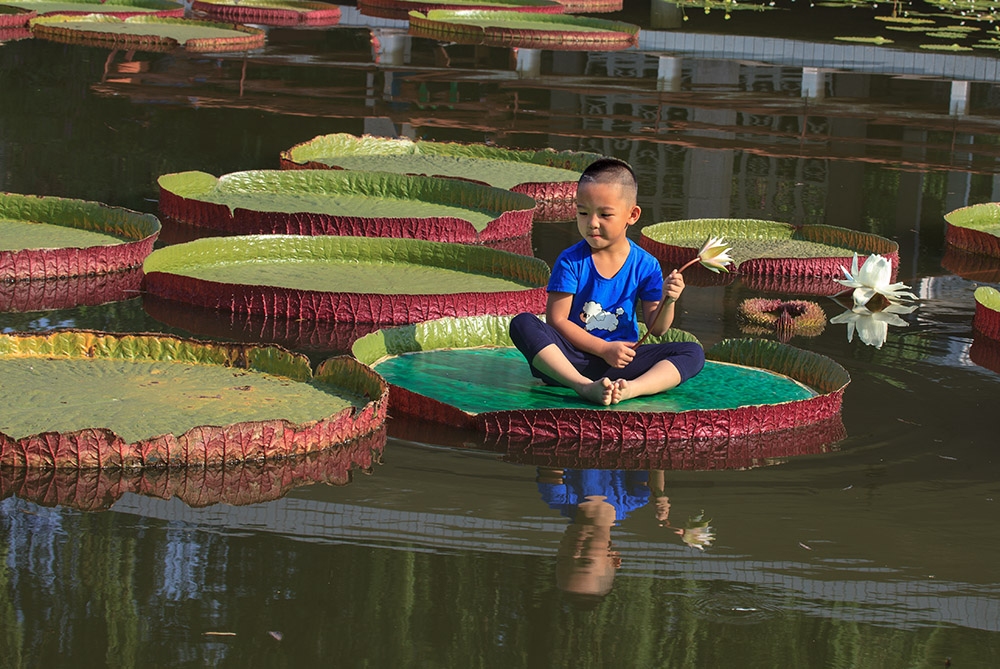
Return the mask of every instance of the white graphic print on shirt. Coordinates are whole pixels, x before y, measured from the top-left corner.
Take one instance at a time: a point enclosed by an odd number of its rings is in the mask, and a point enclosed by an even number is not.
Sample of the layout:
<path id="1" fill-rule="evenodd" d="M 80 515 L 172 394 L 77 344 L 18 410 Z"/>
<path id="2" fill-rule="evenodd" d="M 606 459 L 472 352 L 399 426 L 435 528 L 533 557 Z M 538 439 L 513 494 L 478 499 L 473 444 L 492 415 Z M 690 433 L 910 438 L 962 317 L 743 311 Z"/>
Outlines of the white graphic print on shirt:
<path id="1" fill-rule="evenodd" d="M 619 321 L 617 317 L 625 313 L 624 309 L 620 307 L 613 312 L 604 311 L 602 304 L 592 301 L 588 301 L 583 305 L 580 317 L 585 326 L 586 331 L 600 330 L 613 331 L 617 329 Z"/>

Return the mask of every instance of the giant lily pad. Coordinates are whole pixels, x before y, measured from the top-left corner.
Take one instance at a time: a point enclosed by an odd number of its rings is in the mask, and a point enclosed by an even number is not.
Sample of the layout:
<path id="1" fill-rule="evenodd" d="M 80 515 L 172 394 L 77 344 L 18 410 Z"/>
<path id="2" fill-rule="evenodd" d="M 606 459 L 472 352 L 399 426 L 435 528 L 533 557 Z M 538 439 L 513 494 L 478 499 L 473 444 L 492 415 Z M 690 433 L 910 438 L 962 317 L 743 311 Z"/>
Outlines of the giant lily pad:
<path id="1" fill-rule="evenodd" d="M 379 331 L 358 340 L 352 349 L 356 357 L 380 373 L 390 383 L 392 411 L 493 434 L 536 439 L 615 442 L 732 437 L 786 429 L 822 421 L 839 414 L 842 393 L 850 379 L 846 371 L 827 357 L 766 340 L 725 340 L 708 351 L 709 362 L 700 374 L 668 392 L 602 408 L 586 403 L 570 390 L 540 385 L 530 374 L 522 355 L 512 347 L 508 333 L 509 318 L 485 316 L 476 318 L 448 319 Z M 674 331 L 674 339 L 691 340 L 690 334 Z"/>
<path id="2" fill-rule="evenodd" d="M 281 498 L 293 489 L 317 483 L 342 486 L 352 482 L 354 469 L 370 470 L 380 457 L 386 441 L 385 427 L 357 439 L 320 451 L 300 456 L 260 462 L 243 462 L 226 466 L 128 469 L 44 469 L 0 467 L 0 500 L 12 495 L 45 506 L 61 506 L 86 511 L 108 510 L 125 492 L 162 499 L 175 498 L 194 508 L 218 504 L 239 505 L 257 504 Z"/>
<path id="3" fill-rule="evenodd" d="M 167 17 L 182 17 L 184 13 L 183 4 L 169 0 L 81 0 L 4 0 L 2 5 L 30 10 L 38 15 L 58 14 L 63 15 L 76 15 L 101 14 L 123 18 L 140 15 Z"/>
<path id="4" fill-rule="evenodd" d="M 179 47 L 198 52 L 242 51 L 263 46 L 266 34 L 260 29 L 241 25 L 143 15 L 121 18 L 104 14 L 89 14 L 80 16 L 70 15 L 43 16 L 30 21 L 34 36 L 61 42 L 94 45 L 116 48 L 131 48 L 146 51 L 169 51 Z"/>
<path id="5" fill-rule="evenodd" d="M 293 26 L 298 25 L 321 26 L 330 26 L 338 23 L 341 15 L 339 6 L 330 3 L 299 0 L 194 0 L 192 6 L 193 10 L 204 12 L 213 18 L 231 21 L 273 26 Z"/>
<path id="6" fill-rule="evenodd" d="M 490 313 L 511 314 L 544 308 L 549 267 L 541 260 L 481 247 L 416 240 L 353 237 L 278 235 L 272 236 L 208 238 L 157 250 L 145 262 L 144 290 L 158 297 L 220 310 L 327 322 L 401 324 L 443 317 Z"/>
<path id="7" fill-rule="evenodd" d="M 405 138 L 396 139 L 341 133 L 319 136 L 281 153 L 281 167 L 288 169 L 335 169 L 379 171 L 470 180 L 528 195 L 536 200 L 535 220 L 568 220 L 573 218 L 577 181 L 586 167 L 604 156 L 587 152 L 543 150 L 518 150 L 480 144 L 464 144 L 449 142 L 415 141 Z M 546 216 L 540 217 L 538 212 L 545 212 Z"/>
<path id="8" fill-rule="evenodd" d="M 561 14 L 566 10 L 561 3 L 550 0 L 358 0 L 358 7 L 362 14 L 380 17 L 406 20 L 410 11 L 426 12 L 432 10 L 465 10 L 502 11 L 554 14 Z"/>
<path id="9" fill-rule="evenodd" d="M 0 280 L 6 281 L 79 276 L 115 272 L 140 265 L 152 249 L 160 228 L 159 222 L 154 216 L 95 202 L 62 198 L 0 193 Z"/>
<path id="10" fill-rule="evenodd" d="M 976 289 L 974 296 L 976 303 L 976 308 L 973 323 L 974 330 L 986 336 L 996 340 L 1000 340 L 1000 291 L 988 286 L 982 286 Z"/>
<path id="11" fill-rule="evenodd" d="M 415 35 L 449 40 L 459 42 L 525 48 L 607 50 L 622 49 L 637 43 L 639 27 L 633 24 L 592 18 L 561 15 L 529 14 L 521 12 L 462 10 L 431 10 L 425 13 L 410 12 L 410 32 Z"/>
<path id="12" fill-rule="evenodd" d="M 984 203 L 957 209 L 945 215 L 946 225 L 945 238 L 947 243 L 963 250 L 1000 258 L 1000 203 Z"/>
<path id="13" fill-rule="evenodd" d="M 0 390 L 5 410 L 0 421 L 0 465 L 39 468 L 127 468 L 201 465 L 267 460 L 318 451 L 368 433 L 381 426 L 385 417 L 386 386 L 379 377 L 347 357 L 329 359 L 313 373 L 307 359 L 279 348 L 228 344 L 211 344 L 158 335 L 121 335 L 81 331 L 59 331 L 38 335 L 17 333 L 0 335 L 0 367 L 4 381 Z"/>
<path id="14" fill-rule="evenodd" d="M 395 174 L 326 170 L 258 170 L 232 173 L 218 178 L 203 172 L 183 172 L 159 177 L 161 214 L 182 222 L 242 234 L 346 235 L 380 237 L 405 237 L 454 242 L 477 243 L 530 235 L 534 201 L 525 195 L 474 183 Z"/>
<path id="15" fill-rule="evenodd" d="M 666 272 L 678 267 L 695 257 L 707 238 L 721 236 L 731 248 L 736 270 L 741 276 L 796 277 L 843 277 L 842 266 L 848 265 L 854 253 L 858 254 L 860 263 L 870 254 L 877 253 L 890 259 L 895 273 L 898 263 L 898 244 L 884 237 L 833 226 L 819 225 L 796 226 L 772 221 L 728 219 L 698 219 L 665 222 L 647 226 L 641 232 L 640 245 L 659 259 Z"/>

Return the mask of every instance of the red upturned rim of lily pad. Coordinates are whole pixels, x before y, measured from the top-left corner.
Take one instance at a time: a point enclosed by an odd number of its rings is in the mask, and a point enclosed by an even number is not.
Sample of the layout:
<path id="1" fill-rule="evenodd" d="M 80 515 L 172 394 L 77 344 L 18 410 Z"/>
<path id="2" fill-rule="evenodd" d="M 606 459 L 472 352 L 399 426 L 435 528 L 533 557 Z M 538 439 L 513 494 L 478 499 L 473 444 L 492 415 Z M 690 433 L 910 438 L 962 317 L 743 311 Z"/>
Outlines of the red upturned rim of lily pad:
<path id="1" fill-rule="evenodd" d="M 385 173 L 338 170 L 254 170 L 227 174 L 220 177 L 195 171 L 163 175 L 158 180 L 160 191 L 159 207 L 162 215 L 191 225 L 198 225 L 228 233 L 250 234 L 334 235 L 408 238 L 474 244 L 523 237 L 531 233 L 534 201 L 525 195 L 466 181 Z M 414 194 L 425 194 L 428 199 L 451 204 L 474 203 L 478 209 L 493 206 L 501 213 L 478 232 L 470 221 L 451 216 L 403 217 L 372 217 L 306 211 L 294 212 L 253 210 L 206 201 L 198 196 L 213 191 L 222 180 L 239 180 L 243 182 L 271 182 L 289 191 L 314 192 L 348 191 L 359 194 L 382 195 L 390 190 Z"/>
<path id="2" fill-rule="evenodd" d="M 297 25 L 316 26 L 332 26 L 337 24 L 341 17 L 340 6 L 328 3 L 294 0 L 193 0 L 192 10 L 204 12 L 214 18 L 230 21 L 276 26 L 293 26 Z"/>
<path id="3" fill-rule="evenodd" d="M 693 219 L 664 222 L 650 225 L 642 229 L 639 244 L 657 258 L 666 271 L 679 267 L 696 256 L 701 246 L 682 246 L 669 243 L 671 239 L 707 239 L 711 237 L 721 237 L 737 256 L 740 241 L 794 240 L 841 247 L 847 251 L 847 256 L 819 257 L 751 257 L 731 267 L 730 272 L 742 276 L 804 278 L 844 278 L 843 268 L 850 268 L 853 253 L 858 253 L 860 265 L 870 253 L 882 255 L 891 262 L 894 276 L 899 264 L 898 243 L 885 237 L 834 226 L 822 225 L 807 225 L 797 226 L 773 221 L 746 219 Z"/>
<path id="4" fill-rule="evenodd" d="M 280 163 L 282 169 L 344 169 L 321 161 L 325 157 L 379 155 L 427 155 L 500 160 L 573 170 L 581 174 L 593 162 L 606 156 L 589 152 L 575 151 L 557 151 L 553 149 L 531 150 L 508 148 L 483 144 L 418 140 L 335 133 L 315 137 L 281 152 Z M 541 182 L 527 181 L 511 186 L 509 190 L 527 195 L 536 201 L 534 221 L 565 221 L 574 219 L 577 180 Z M 481 179 L 424 173 L 419 176 L 465 180 L 484 185 L 490 185 Z"/>
<path id="5" fill-rule="evenodd" d="M 993 202 L 973 205 L 957 209 L 945 215 L 946 224 L 945 237 L 947 243 L 965 251 L 1000 258 L 1000 203 Z"/>
<path id="6" fill-rule="evenodd" d="M 989 286 L 981 286 L 973 293 L 976 304 L 973 325 L 974 330 L 994 340 L 1000 340 L 1000 291 Z"/>
<path id="7" fill-rule="evenodd" d="M 290 319 L 302 319 L 335 323 L 371 323 L 383 325 L 407 324 L 449 316 L 467 316 L 491 313 L 506 314 L 544 310 L 549 267 L 538 259 L 479 246 L 396 238 L 281 235 L 254 236 L 206 238 L 159 249 L 150 255 L 144 266 L 143 290 L 157 297 L 214 309 Z M 339 290 L 323 291 L 203 280 L 182 274 L 183 269 L 199 259 L 209 263 L 299 259 L 404 262 L 448 270 L 456 270 L 508 279 L 526 285 L 523 289 L 477 292 L 394 294 Z"/>
<path id="8" fill-rule="evenodd" d="M 785 375 L 814 389 L 818 394 L 810 398 L 772 404 L 744 406 L 738 408 L 649 413 L 605 408 L 595 409 L 580 408 L 485 411 L 474 414 L 390 383 L 390 402 L 392 411 L 432 421 L 510 438 L 547 440 L 555 442 L 620 442 L 731 438 L 790 429 L 827 420 L 840 414 L 843 392 L 850 381 L 847 371 L 834 361 L 824 356 L 776 342 L 760 339 L 734 339 L 721 341 L 705 353 L 708 359 L 764 369 Z M 420 351 L 512 346 L 508 332 L 510 317 L 483 316 L 457 319 L 447 318 L 406 327 L 381 330 L 359 339 L 352 348 L 355 357 L 364 364 L 375 366 L 387 358 Z"/>
<path id="9" fill-rule="evenodd" d="M 362 408 L 347 407 L 337 414 L 298 424 L 281 419 L 193 427 L 180 435 L 168 434 L 127 442 L 110 429 L 98 426 L 67 432 L 46 431 L 16 439 L 0 432 L 0 467 L 75 469 L 127 469 L 221 465 L 239 462 L 262 462 L 315 452 L 366 435 L 384 425 L 388 398 L 388 384 L 367 367 L 346 356 L 329 358 L 313 372 L 307 358 L 278 347 L 198 341 L 159 334 L 130 334 L 77 330 L 59 330 L 46 333 L 0 333 L 0 357 L 43 357 L 48 359 L 101 358 L 212 364 L 285 376 L 296 382 L 314 381 L 367 398 L 367 402 Z"/>
<path id="10" fill-rule="evenodd" d="M 518 48 L 542 48 L 550 50 L 620 50 L 635 45 L 638 39 L 639 27 L 628 23 L 561 14 L 530 14 L 519 12 L 462 10 L 430 10 L 424 13 L 413 11 L 409 12 L 410 34 L 416 36 L 451 40 L 462 43 L 470 43 Z M 600 27 L 600 30 L 569 30 L 547 26 L 557 20 L 572 21 L 581 26 Z M 538 28 L 506 27 L 505 22 L 527 20 L 538 24 Z M 492 21 L 492 25 L 480 26 L 460 23 L 455 20 L 480 18 Z"/>
<path id="11" fill-rule="evenodd" d="M 38 17 L 31 21 L 32 34 L 37 37 L 64 43 L 101 46 L 109 48 L 122 49 L 128 48 L 151 52 L 166 52 L 178 48 L 184 48 L 190 51 L 205 53 L 216 53 L 247 50 L 263 47 L 266 37 L 263 30 L 249 26 L 172 17 L 152 16 L 145 13 L 126 17 L 103 14 L 70 15 L 62 14 Z M 236 34 L 230 37 L 192 38 L 182 43 L 171 37 L 154 34 L 129 34 L 97 29 L 101 25 L 109 26 L 116 23 L 159 25 L 182 25 L 212 27 L 231 31 Z M 94 30 L 62 27 L 61 23 L 87 21 L 96 25 Z"/>
<path id="12" fill-rule="evenodd" d="M 0 281 L 17 281 L 93 275 L 117 272 L 141 265 L 151 251 L 160 229 L 160 224 L 155 216 L 97 202 L 46 196 L 0 193 L 0 218 L 47 224 L 111 234 L 128 240 L 118 244 L 88 247 L 40 248 L 17 250 L 0 250 Z"/>
<path id="13" fill-rule="evenodd" d="M 91 470 L 0 467 L 0 499 L 13 496 L 44 506 L 62 506 L 84 511 L 108 510 L 125 492 L 161 499 L 175 498 L 194 509 L 222 503 L 235 506 L 255 504 L 279 499 L 295 488 L 318 483 L 342 486 L 352 482 L 354 469 L 369 470 L 379 461 L 386 442 L 385 426 L 357 439 L 315 453 L 261 462 L 244 462 L 224 466 L 127 469 L 95 469 Z"/>
<path id="14" fill-rule="evenodd" d="M 9 28 L 16 28 L 26 26 L 31 19 L 37 17 L 37 11 L 20 7 L 0 5 L 0 29 Z"/>
<path id="15" fill-rule="evenodd" d="M 124 271 L 78 277 L 38 279 L 28 281 L 0 282 L 0 313 L 11 312 L 29 312 L 92 306 L 135 298 L 139 295 L 143 272 L 139 266 Z"/>

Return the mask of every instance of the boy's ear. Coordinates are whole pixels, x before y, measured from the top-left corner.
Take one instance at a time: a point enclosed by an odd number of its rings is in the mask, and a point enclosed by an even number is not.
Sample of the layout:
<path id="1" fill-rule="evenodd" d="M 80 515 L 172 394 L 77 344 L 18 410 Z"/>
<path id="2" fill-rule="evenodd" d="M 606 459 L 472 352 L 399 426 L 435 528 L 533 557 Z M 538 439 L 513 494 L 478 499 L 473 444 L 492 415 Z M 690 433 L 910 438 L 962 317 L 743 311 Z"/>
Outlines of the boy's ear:
<path id="1" fill-rule="evenodd" d="M 628 225 L 631 225 L 635 223 L 639 220 L 641 213 L 641 209 L 638 205 L 634 205 L 632 208 L 629 216 Z"/>

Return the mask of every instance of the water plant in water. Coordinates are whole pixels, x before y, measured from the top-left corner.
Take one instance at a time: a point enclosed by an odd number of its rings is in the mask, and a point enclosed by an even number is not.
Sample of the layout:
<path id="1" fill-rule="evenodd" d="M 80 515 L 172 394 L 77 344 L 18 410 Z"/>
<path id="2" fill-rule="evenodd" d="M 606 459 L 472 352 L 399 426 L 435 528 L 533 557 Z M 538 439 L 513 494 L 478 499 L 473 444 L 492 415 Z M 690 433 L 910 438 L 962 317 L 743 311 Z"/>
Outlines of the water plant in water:
<path id="1" fill-rule="evenodd" d="M 897 301 L 905 299 L 916 299 L 915 295 L 907 290 L 908 286 L 900 282 L 891 283 L 893 271 L 892 264 L 887 258 L 877 254 L 871 254 L 858 269 L 858 257 L 856 253 L 852 258 L 851 270 L 841 267 L 847 279 L 837 279 L 838 283 L 853 289 L 853 298 L 855 306 L 862 306 L 867 304 L 876 294 L 884 296 L 888 301 Z"/>
<path id="2" fill-rule="evenodd" d="M 816 302 L 801 300 L 786 301 L 777 299 L 753 298 L 742 301 L 738 308 L 738 317 L 742 321 L 741 330 L 746 334 L 762 334 L 772 332 L 776 334 L 779 341 L 786 342 L 796 335 L 805 336 L 816 336 L 824 330 L 826 323 L 826 316 L 822 308 Z"/>

